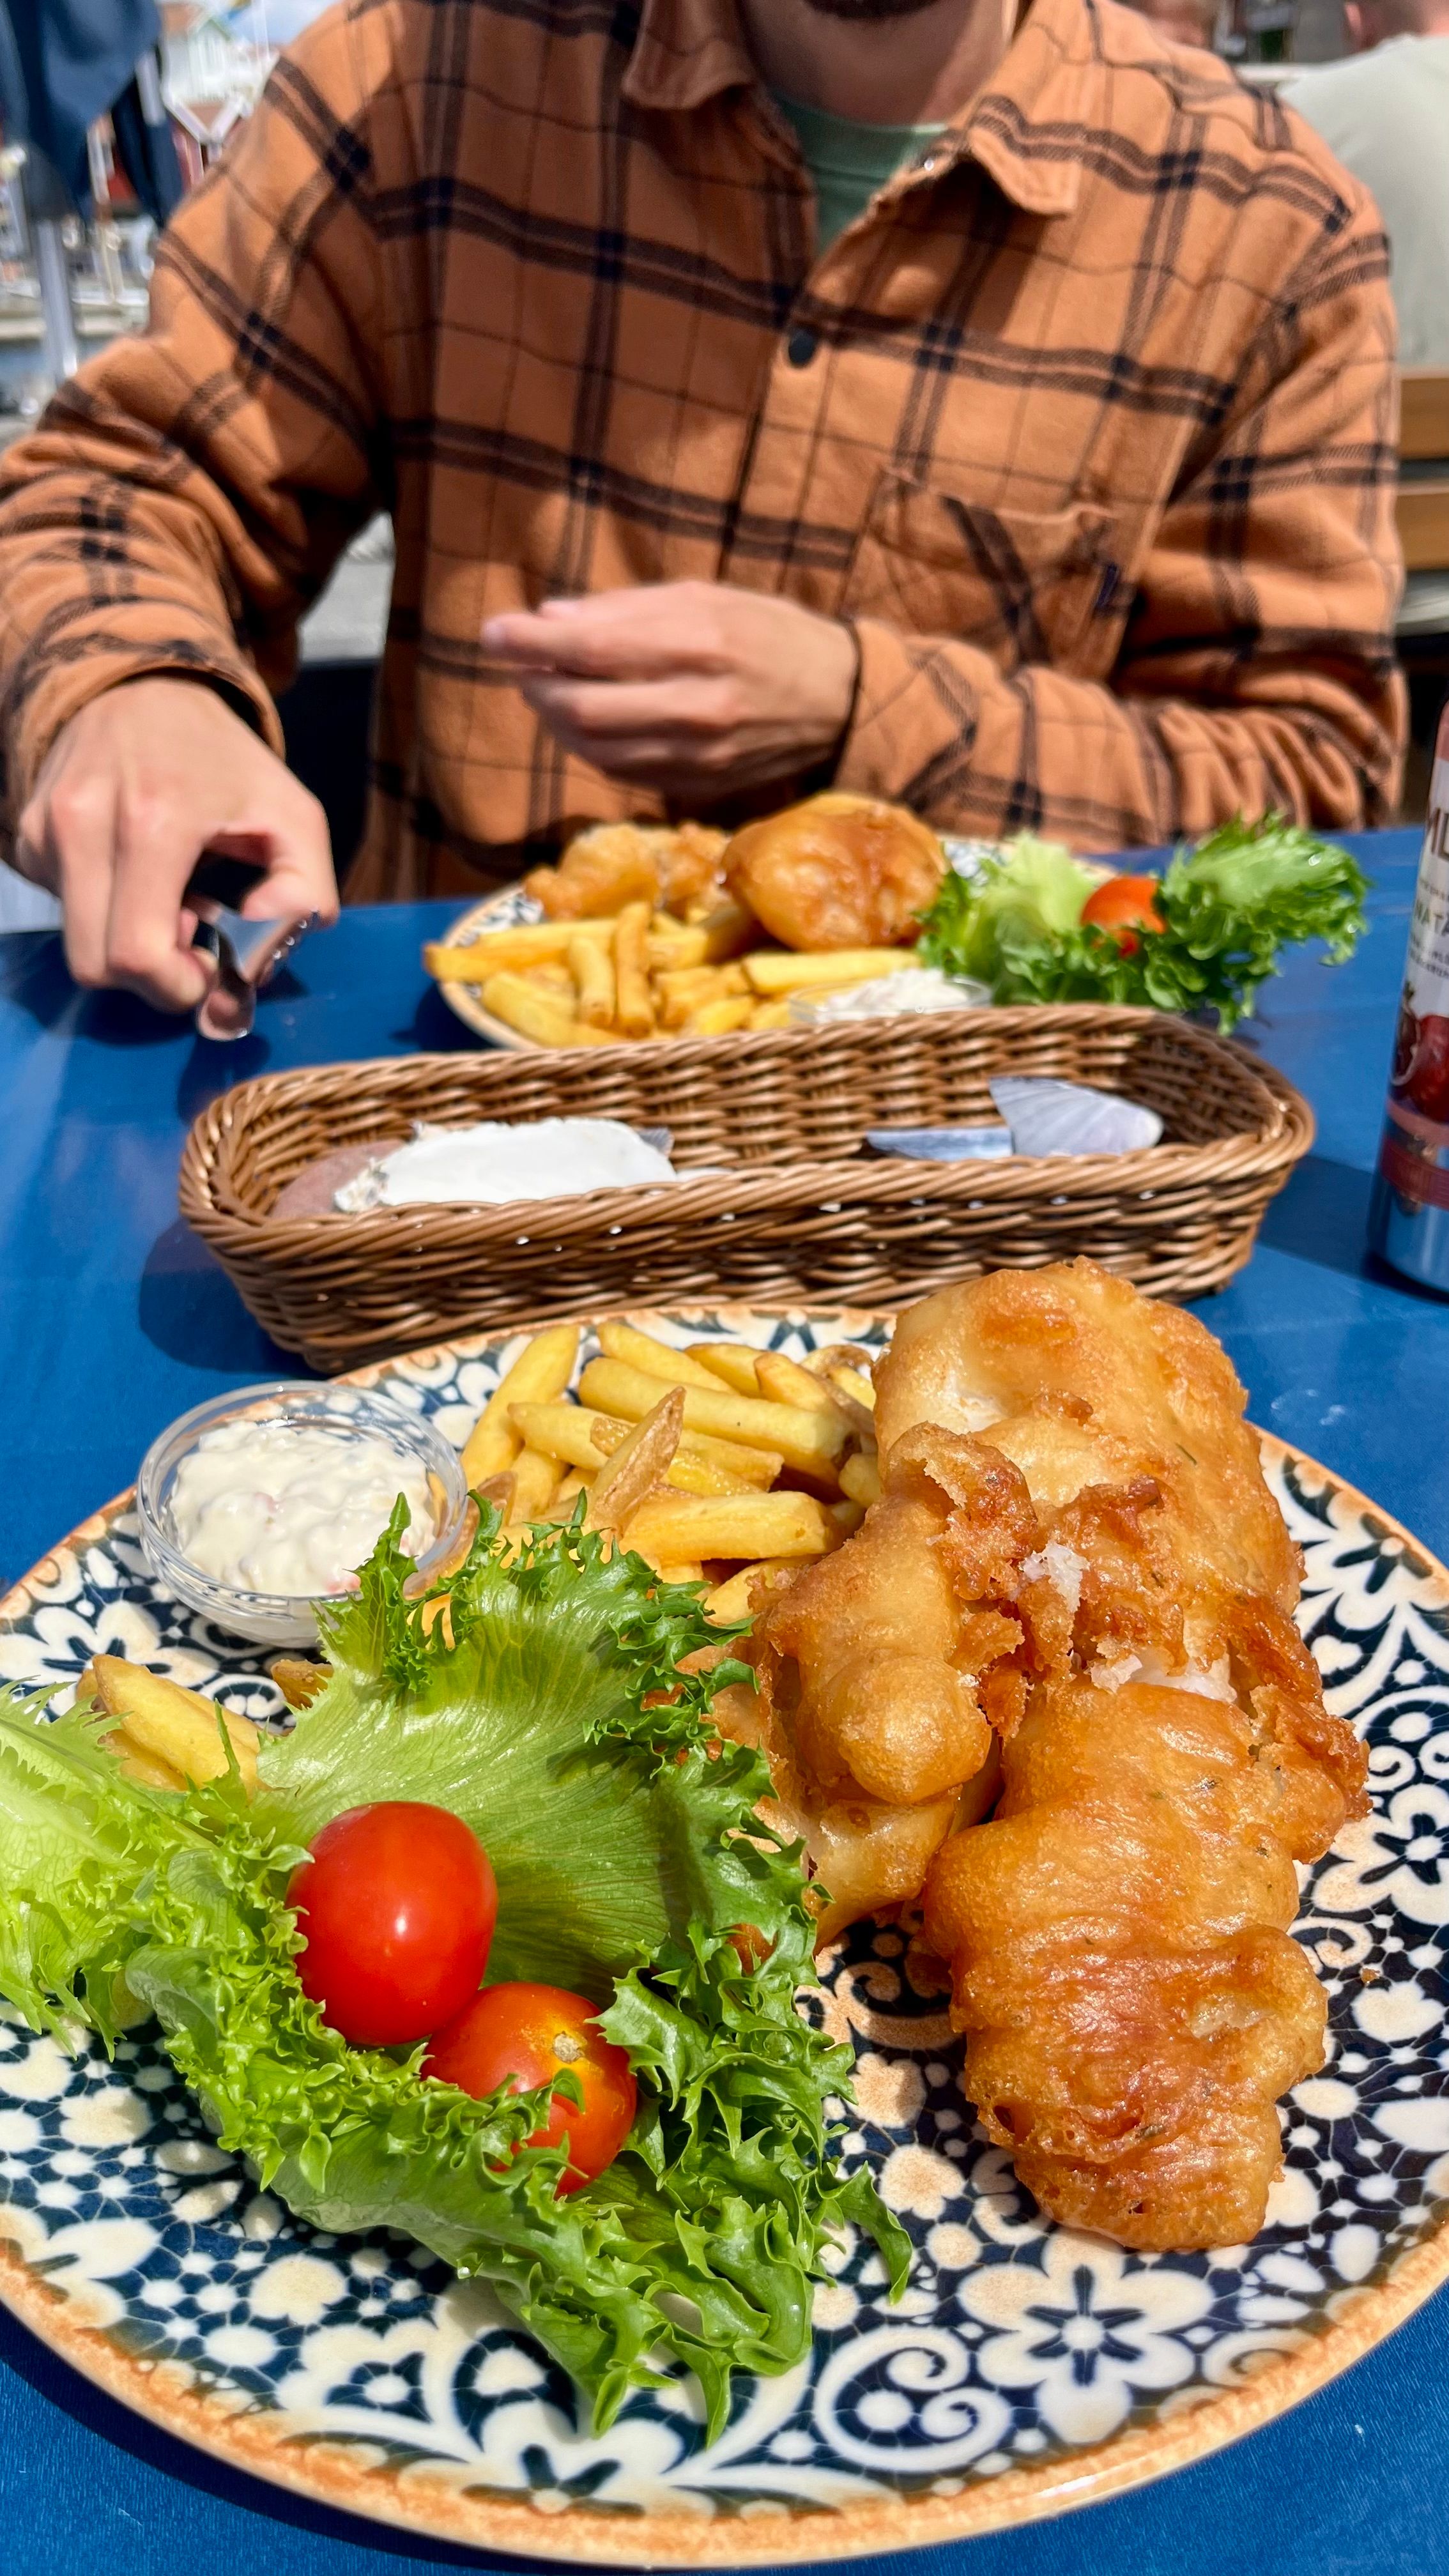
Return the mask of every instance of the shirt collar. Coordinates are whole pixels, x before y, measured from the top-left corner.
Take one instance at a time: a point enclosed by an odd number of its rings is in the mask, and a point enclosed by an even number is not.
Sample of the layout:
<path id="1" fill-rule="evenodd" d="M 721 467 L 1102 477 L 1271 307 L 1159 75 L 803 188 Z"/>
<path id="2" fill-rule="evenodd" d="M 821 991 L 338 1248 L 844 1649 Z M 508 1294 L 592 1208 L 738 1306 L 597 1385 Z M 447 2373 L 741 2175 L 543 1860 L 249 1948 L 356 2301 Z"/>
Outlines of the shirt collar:
<path id="1" fill-rule="evenodd" d="M 951 158 L 972 157 L 985 167 L 1009 199 L 1026 211 L 1049 217 L 1072 212 L 1079 197 L 1085 128 L 1098 120 L 1102 71 L 1097 0 L 1034 0 L 992 82 L 933 147 L 933 169 L 938 173 Z M 624 93 L 636 107 L 677 111 L 695 109 L 727 89 L 751 86 L 757 78 L 733 0 L 643 0 L 636 40 L 624 80 Z"/>

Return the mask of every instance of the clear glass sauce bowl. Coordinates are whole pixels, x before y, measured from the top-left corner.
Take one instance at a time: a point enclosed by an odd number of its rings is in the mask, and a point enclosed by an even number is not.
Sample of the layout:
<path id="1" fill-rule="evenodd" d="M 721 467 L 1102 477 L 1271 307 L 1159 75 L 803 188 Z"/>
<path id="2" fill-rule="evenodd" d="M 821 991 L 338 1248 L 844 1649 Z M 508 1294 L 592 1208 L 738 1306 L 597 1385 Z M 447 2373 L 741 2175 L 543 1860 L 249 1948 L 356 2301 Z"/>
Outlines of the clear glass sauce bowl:
<path id="1" fill-rule="evenodd" d="M 153 1574 L 167 1592 L 216 1626 L 253 1644 L 314 1647 L 318 1632 L 309 1596 L 250 1591 L 230 1585 L 190 1562 L 178 1541 L 171 1507 L 178 1468 L 207 1433 L 242 1419 L 293 1422 L 324 1432 L 342 1445 L 381 1440 L 393 1448 L 401 1461 L 424 1467 L 435 1501 L 435 1534 L 415 1558 L 423 1574 L 443 1558 L 455 1539 L 468 1498 L 460 1455 L 426 1419 L 375 1391 L 320 1382 L 280 1380 L 228 1392 L 191 1409 L 160 1434 L 143 1458 L 137 1481 L 137 1506 L 143 1550 Z"/>

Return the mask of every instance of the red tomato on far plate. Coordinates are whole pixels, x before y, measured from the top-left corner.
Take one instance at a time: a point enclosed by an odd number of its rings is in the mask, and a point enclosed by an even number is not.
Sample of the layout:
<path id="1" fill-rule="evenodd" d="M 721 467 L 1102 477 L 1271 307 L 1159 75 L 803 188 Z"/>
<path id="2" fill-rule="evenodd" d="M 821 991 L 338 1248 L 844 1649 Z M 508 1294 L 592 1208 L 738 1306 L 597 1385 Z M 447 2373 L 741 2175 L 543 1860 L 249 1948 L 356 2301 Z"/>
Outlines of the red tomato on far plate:
<path id="1" fill-rule="evenodd" d="M 1081 920 L 1118 937 L 1118 945 L 1129 955 L 1140 945 L 1134 933 L 1138 927 L 1161 931 L 1166 925 L 1156 903 L 1160 880 L 1150 875 L 1115 875 L 1097 886 L 1084 906 Z"/>
<path id="2" fill-rule="evenodd" d="M 527 2141 L 533 2147 L 567 2142 L 570 2161 L 558 2184 L 558 2197 L 568 2196 L 596 2178 L 618 2155 L 634 2119 L 638 2091 L 625 2051 L 606 2039 L 598 2025 L 595 2007 L 583 1996 L 542 1983 L 502 1983 L 479 1993 L 449 2027 L 438 2032 L 423 2061 L 423 2073 L 481 2099 L 514 2079 L 512 2090 L 525 2091 L 542 2085 L 567 2068 L 580 2080 L 582 2107 L 555 2095 L 547 2124 Z"/>
<path id="3" fill-rule="evenodd" d="M 489 1859 L 471 1829 L 451 1811 L 426 1803 L 394 1801 L 354 1808 L 337 1816 L 317 1835 L 287 1891 L 306 1945 L 295 1960 L 299 1979 L 327 2022 L 352 2044 L 388 2045 L 418 2041 L 458 2015 L 481 1984 L 496 1921 L 497 1886 Z"/>

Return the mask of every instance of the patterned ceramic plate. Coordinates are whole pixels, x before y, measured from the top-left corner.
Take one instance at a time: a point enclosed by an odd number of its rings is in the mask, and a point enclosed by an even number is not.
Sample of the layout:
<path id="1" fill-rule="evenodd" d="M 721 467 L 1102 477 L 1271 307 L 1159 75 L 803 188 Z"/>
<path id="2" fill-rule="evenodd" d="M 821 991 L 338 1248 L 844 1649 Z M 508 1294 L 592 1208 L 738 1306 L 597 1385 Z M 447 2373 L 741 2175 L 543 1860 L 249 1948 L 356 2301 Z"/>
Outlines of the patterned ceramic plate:
<path id="1" fill-rule="evenodd" d="M 0 2021 L 0 2295 L 45 2341 L 116 2396 L 229 2461 L 318 2499 L 455 2541 L 584 2561 L 690 2565 L 814 2560 L 963 2536 L 1092 2500 L 1184 2463 L 1271 2418 L 1355 2360 L 1449 2276 L 1449 2069 L 1440 1938 L 1449 1914 L 1449 1574 L 1329 1472 L 1265 1439 L 1268 1474 L 1308 1562 L 1302 1620 L 1335 1707 L 1370 1739 L 1375 1806 L 1311 1874 L 1298 1927 L 1331 1996 L 1331 2058 L 1285 2105 L 1286 2167 L 1257 2242 L 1208 2254 L 1143 2256 L 1042 2224 L 1004 2157 L 973 2132 L 941 2003 L 911 1990 L 897 1933 L 858 1927 L 828 1968 L 826 2014 L 856 2046 L 859 2122 L 845 2156 L 869 2158 L 918 2248 L 906 2298 L 889 2307 L 876 2258 L 857 2244 L 818 2294 L 813 2356 L 788 2378 L 740 2385 L 726 2436 L 706 2449 L 691 2382 L 635 2394 L 602 2439 L 581 2423 L 570 2385 L 482 2291 L 399 2239 L 334 2239 L 301 2227 L 211 2140 L 167 2063 L 143 2037 L 67 2059 L 52 2041 Z M 0 1680 L 71 1682 L 94 1651 L 122 1651 L 259 1717 L 277 1704 L 258 1663 L 161 1596 L 145 1570 L 128 1497 L 74 1532 L 0 1607 Z M 362 1373 L 461 1438 L 514 1346 L 476 1340 Z M 680 1342 L 718 1331 L 800 1352 L 816 1341 L 884 1341 L 887 1326 L 857 1314 L 801 1321 L 723 1311 L 642 1320 Z"/>

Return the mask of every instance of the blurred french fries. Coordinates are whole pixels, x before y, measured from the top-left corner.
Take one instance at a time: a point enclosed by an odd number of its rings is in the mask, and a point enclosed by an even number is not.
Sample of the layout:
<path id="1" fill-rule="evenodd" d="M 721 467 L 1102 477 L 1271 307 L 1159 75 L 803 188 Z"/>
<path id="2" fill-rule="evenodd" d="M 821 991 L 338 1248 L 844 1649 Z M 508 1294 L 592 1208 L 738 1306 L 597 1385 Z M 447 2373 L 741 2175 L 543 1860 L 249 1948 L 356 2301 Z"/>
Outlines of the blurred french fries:
<path id="1" fill-rule="evenodd" d="M 653 998 L 649 983 L 647 951 L 650 914 L 645 902 L 626 905 L 615 923 L 613 957 L 616 986 L 615 1014 L 620 1033 L 627 1038 L 644 1038 L 653 1034 L 655 1023 Z"/>
<path id="2" fill-rule="evenodd" d="M 567 1048 L 608 1043 L 606 1033 L 576 1017 L 571 1002 L 547 983 L 540 983 L 517 971 L 496 972 L 481 986 L 480 997 L 485 1010 L 535 1043 L 546 1047 Z"/>
<path id="3" fill-rule="evenodd" d="M 87 1673 L 97 1705 L 119 1724 L 107 1742 L 128 1773 L 152 1786 L 179 1790 L 224 1776 L 231 1767 L 228 1745 L 248 1796 L 256 1794 L 258 1730 L 248 1718 L 222 1710 L 216 1702 L 124 1658 L 102 1655 L 95 1657 Z"/>
<path id="4" fill-rule="evenodd" d="M 750 946 L 760 927 L 742 905 L 728 897 L 684 920 L 635 896 L 612 913 L 498 927 L 461 946 L 429 944 L 423 950 L 424 965 L 437 980 L 475 986 L 485 1008 L 532 1044 L 573 1047 L 787 1028 L 793 992 L 845 985 L 918 963 L 914 952 L 900 949 L 797 952 Z"/>
<path id="5" fill-rule="evenodd" d="M 763 950 L 747 953 L 741 962 L 753 991 L 764 996 L 786 995 L 797 990 L 847 985 L 919 966 L 920 960 L 915 950 L 895 948 L 809 952 Z"/>

